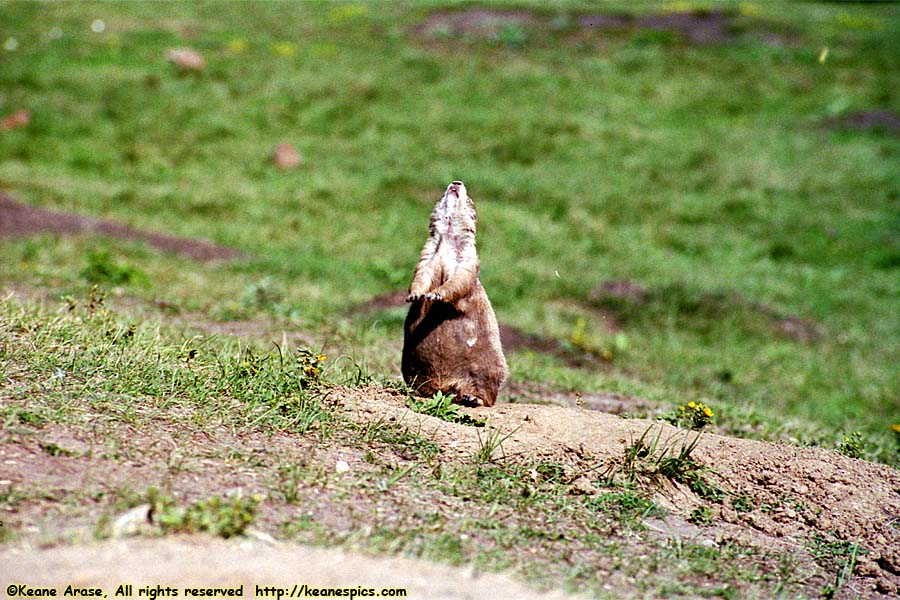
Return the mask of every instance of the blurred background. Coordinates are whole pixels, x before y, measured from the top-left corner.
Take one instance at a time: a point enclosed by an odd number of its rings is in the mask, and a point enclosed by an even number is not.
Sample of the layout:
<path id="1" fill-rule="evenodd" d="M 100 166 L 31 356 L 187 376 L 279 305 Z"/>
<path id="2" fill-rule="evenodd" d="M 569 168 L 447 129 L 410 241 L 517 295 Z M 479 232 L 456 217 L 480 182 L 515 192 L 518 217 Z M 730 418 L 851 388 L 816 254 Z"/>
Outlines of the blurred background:
<path id="1" fill-rule="evenodd" d="M 255 323 L 300 333 L 325 348 L 354 355 L 378 381 L 398 381 L 405 290 L 427 232 L 428 214 L 449 180 L 462 179 L 477 203 L 482 279 L 502 324 L 513 376 L 500 401 L 581 403 L 641 416 L 664 416 L 692 400 L 709 405 L 721 432 L 832 447 L 850 432 L 862 431 L 866 456 L 897 464 L 893 425 L 900 420 L 900 11 L 896 4 L 789 2 L 572 2 L 377 2 L 0 3 L 0 281 L 4 290 L 52 300 L 101 286 L 131 306 L 165 321 L 231 323 L 234 331 L 254 333 Z"/>

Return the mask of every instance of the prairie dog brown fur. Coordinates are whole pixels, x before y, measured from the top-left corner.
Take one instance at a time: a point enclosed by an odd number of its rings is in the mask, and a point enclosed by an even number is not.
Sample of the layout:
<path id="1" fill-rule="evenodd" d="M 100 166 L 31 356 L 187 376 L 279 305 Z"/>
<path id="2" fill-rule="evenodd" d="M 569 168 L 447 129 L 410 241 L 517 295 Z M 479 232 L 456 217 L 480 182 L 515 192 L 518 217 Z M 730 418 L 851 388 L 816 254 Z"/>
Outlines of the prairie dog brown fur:
<path id="1" fill-rule="evenodd" d="M 407 299 L 411 304 L 404 328 L 404 341 L 401 370 L 406 383 L 425 395 L 432 395 L 438 391 L 455 394 L 454 402 L 475 406 L 493 406 L 501 385 L 509 373 L 501 347 L 498 324 L 492 307 L 479 278 L 480 266 L 475 244 L 476 216 L 474 203 L 461 181 L 453 181 L 431 213 L 429 235 L 417 263 Z"/>

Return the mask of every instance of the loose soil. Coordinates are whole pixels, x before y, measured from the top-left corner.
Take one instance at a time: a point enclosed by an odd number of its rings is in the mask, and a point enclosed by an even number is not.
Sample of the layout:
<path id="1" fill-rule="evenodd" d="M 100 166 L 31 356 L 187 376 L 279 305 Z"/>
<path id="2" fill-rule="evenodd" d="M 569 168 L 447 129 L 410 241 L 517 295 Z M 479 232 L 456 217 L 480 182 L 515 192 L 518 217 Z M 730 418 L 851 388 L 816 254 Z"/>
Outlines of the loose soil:
<path id="1" fill-rule="evenodd" d="M 716 480 L 723 489 L 746 495 L 753 508 L 742 513 L 723 505 L 719 511 L 720 527 L 731 535 L 752 540 L 766 539 L 774 545 L 793 544 L 817 532 L 844 540 L 856 540 L 869 552 L 862 559 L 862 572 L 873 578 L 880 589 L 893 594 L 900 590 L 900 472 L 890 467 L 846 457 L 823 449 L 793 447 L 703 433 L 695 453 L 700 462 L 714 470 Z M 650 428 L 678 447 L 697 435 L 660 422 L 622 418 L 582 408 L 505 404 L 489 409 L 472 409 L 471 415 L 489 419 L 489 425 L 507 436 L 500 451 L 502 455 L 565 465 L 575 472 L 589 470 L 622 456 L 625 448 Z M 476 430 L 409 412 L 394 396 L 383 394 L 376 397 L 364 396 L 355 400 L 361 418 L 382 418 L 386 413 L 426 428 L 446 452 L 465 457 L 476 453 L 482 440 Z M 703 501 L 684 487 L 660 490 L 658 501 L 683 516 Z"/>
<path id="2" fill-rule="evenodd" d="M 203 240 L 189 239 L 160 233 L 141 231 L 115 222 L 34 207 L 14 200 L 0 192 L 0 237 L 25 237 L 41 234 L 66 235 L 99 235 L 120 239 L 144 242 L 159 250 L 171 252 L 196 261 L 207 262 L 238 259 L 244 256 L 240 251 Z"/>
<path id="3" fill-rule="evenodd" d="M 93 531 L 114 508 L 109 500 L 154 484 L 171 489 L 179 499 L 192 501 L 229 490 L 276 495 L 278 475 L 285 465 L 304 465 L 319 475 L 302 485 L 302 497 L 294 504 L 273 501 L 262 503 L 254 526 L 265 534 L 278 536 L 284 524 L 306 516 L 329 531 L 345 532 L 336 539 L 352 550 L 355 531 L 420 523 L 423 513 L 438 507 L 447 519 L 480 518 L 463 499 L 401 481 L 384 494 L 373 494 L 359 481 L 376 480 L 382 465 L 416 464 L 417 456 L 377 443 L 368 445 L 282 432 L 235 433 L 223 425 L 194 425 L 189 415 L 169 410 L 131 416 L 132 424 L 90 414 L 80 424 L 9 428 L 0 444 L 4 489 L 11 490 L 3 519 L 17 539 L 0 549 L 0 573 L 28 574 L 29 581 L 105 583 L 128 580 L 191 583 L 291 580 L 290 574 L 307 573 L 313 582 L 413 587 L 434 572 L 446 573 L 447 597 L 480 597 L 478 582 L 465 578 L 465 572 L 409 562 L 364 561 L 345 552 L 323 553 L 286 544 L 228 543 L 199 538 L 91 543 Z M 665 519 L 648 519 L 646 536 L 716 545 L 733 542 L 765 552 L 775 551 L 793 553 L 811 569 L 808 593 L 830 582 L 816 567 L 809 550 L 815 539 L 860 544 L 856 569 L 845 589 L 862 598 L 894 598 L 900 589 L 900 471 L 817 448 L 799 448 L 703 433 L 693 454 L 714 484 L 729 494 L 720 504 L 700 498 L 686 486 L 666 480 L 657 484 L 654 501 L 671 511 Z M 620 417 L 578 407 L 502 404 L 489 409 L 465 409 L 470 415 L 488 420 L 486 428 L 463 426 L 409 411 L 404 394 L 380 388 L 335 389 L 329 395 L 337 408 L 363 431 L 367 425 L 389 423 L 417 432 L 437 447 L 442 465 L 467 464 L 482 446 L 487 431 L 496 431 L 503 439 L 493 458 L 501 464 L 554 464 L 563 469 L 572 494 L 600 494 L 599 473 L 621 462 L 625 449 L 648 430 L 675 451 L 698 435 L 661 422 Z M 700 528 L 686 522 L 691 511 L 700 505 L 711 509 L 715 523 Z M 501 596 L 519 595 L 509 580 L 488 578 L 485 585 L 502 587 Z M 528 517 L 507 506 L 492 518 L 516 521 Z M 339 567 L 297 571 L 305 556 L 316 566 L 331 561 Z M 349 475 L 335 475 L 334 466 L 339 459 L 349 463 Z M 290 553 L 298 558 L 288 559 L 282 580 L 273 574 Z M 51 548 L 63 541 L 89 543 L 73 548 Z"/>

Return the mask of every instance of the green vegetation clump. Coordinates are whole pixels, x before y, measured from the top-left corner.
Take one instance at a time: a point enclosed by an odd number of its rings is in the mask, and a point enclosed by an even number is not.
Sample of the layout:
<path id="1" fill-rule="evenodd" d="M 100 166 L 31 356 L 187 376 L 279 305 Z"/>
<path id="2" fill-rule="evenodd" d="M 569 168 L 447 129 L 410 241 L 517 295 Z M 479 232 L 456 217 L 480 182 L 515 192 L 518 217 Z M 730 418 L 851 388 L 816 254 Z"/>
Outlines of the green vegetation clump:
<path id="1" fill-rule="evenodd" d="M 627 485 L 636 485 L 652 491 L 658 487 L 665 480 L 684 485 L 701 499 L 718 503 L 723 501 L 727 492 L 711 482 L 708 476 L 711 469 L 700 464 L 692 455 L 699 441 L 701 433 L 697 433 L 691 441 L 687 437 L 678 445 L 672 439 L 662 440 L 663 431 L 661 427 L 653 435 L 651 426 L 643 432 L 641 436 L 626 447 L 623 456 L 606 467 L 606 479 L 611 483 L 623 482 Z"/>
<path id="2" fill-rule="evenodd" d="M 89 252 L 87 264 L 84 269 L 80 272 L 80 276 L 87 281 L 94 284 L 114 285 L 143 284 L 147 282 L 147 277 L 143 272 L 132 266 L 117 263 L 106 250 Z"/>
<path id="3" fill-rule="evenodd" d="M 482 419 L 472 417 L 461 411 L 459 406 L 453 403 L 454 394 L 444 394 L 440 391 L 430 398 L 419 398 L 411 395 L 408 400 L 408 405 L 413 411 L 424 414 L 437 417 L 443 420 L 450 422 L 479 427 L 483 427 L 486 422 Z"/>
<path id="4" fill-rule="evenodd" d="M 865 453 L 865 446 L 861 432 L 855 431 L 845 435 L 842 441 L 836 447 L 837 451 L 846 456 L 853 458 L 861 458 Z"/>
<path id="5" fill-rule="evenodd" d="M 701 402 L 690 401 L 685 405 L 679 405 L 672 415 L 668 416 L 665 420 L 670 423 L 677 426 L 686 427 L 693 430 L 701 430 L 713 423 L 714 414 L 711 408 Z"/>
<path id="6" fill-rule="evenodd" d="M 586 502 L 589 507 L 608 512 L 624 522 L 637 526 L 641 525 L 645 518 L 666 516 L 667 512 L 645 496 L 647 494 L 633 489 L 624 488 L 620 491 L 612 491 L 590 498 Z"/>
<path id="7" fill-rule="evenodd" d="M 257 505 L 262 499 L 258 496 L 244 498 L 239 495 L 233 495 L 226 497 L 213 497 L 195 502 L 186 507 L 179 507 L 174 499 L 151 489 L 149 496 L 153 522 L 160 527 L 163 533 L 192 533 L 203 532 L 226 538 L 242 535 L 253 521 Z"/>

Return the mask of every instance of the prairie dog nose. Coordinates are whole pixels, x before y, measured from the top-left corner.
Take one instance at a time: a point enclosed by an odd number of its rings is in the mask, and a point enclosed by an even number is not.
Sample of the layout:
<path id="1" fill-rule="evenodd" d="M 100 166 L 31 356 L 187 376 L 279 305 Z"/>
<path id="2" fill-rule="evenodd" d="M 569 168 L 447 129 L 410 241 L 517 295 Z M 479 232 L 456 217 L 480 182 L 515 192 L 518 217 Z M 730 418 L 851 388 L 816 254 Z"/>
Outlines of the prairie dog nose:
<path id="1" fill-rule="evenodd" d="M 465 191 L 465 187 L 462 181 L 453 181 L 448 187 L 448 191 L 454 193 L 458 196 Z"/>

